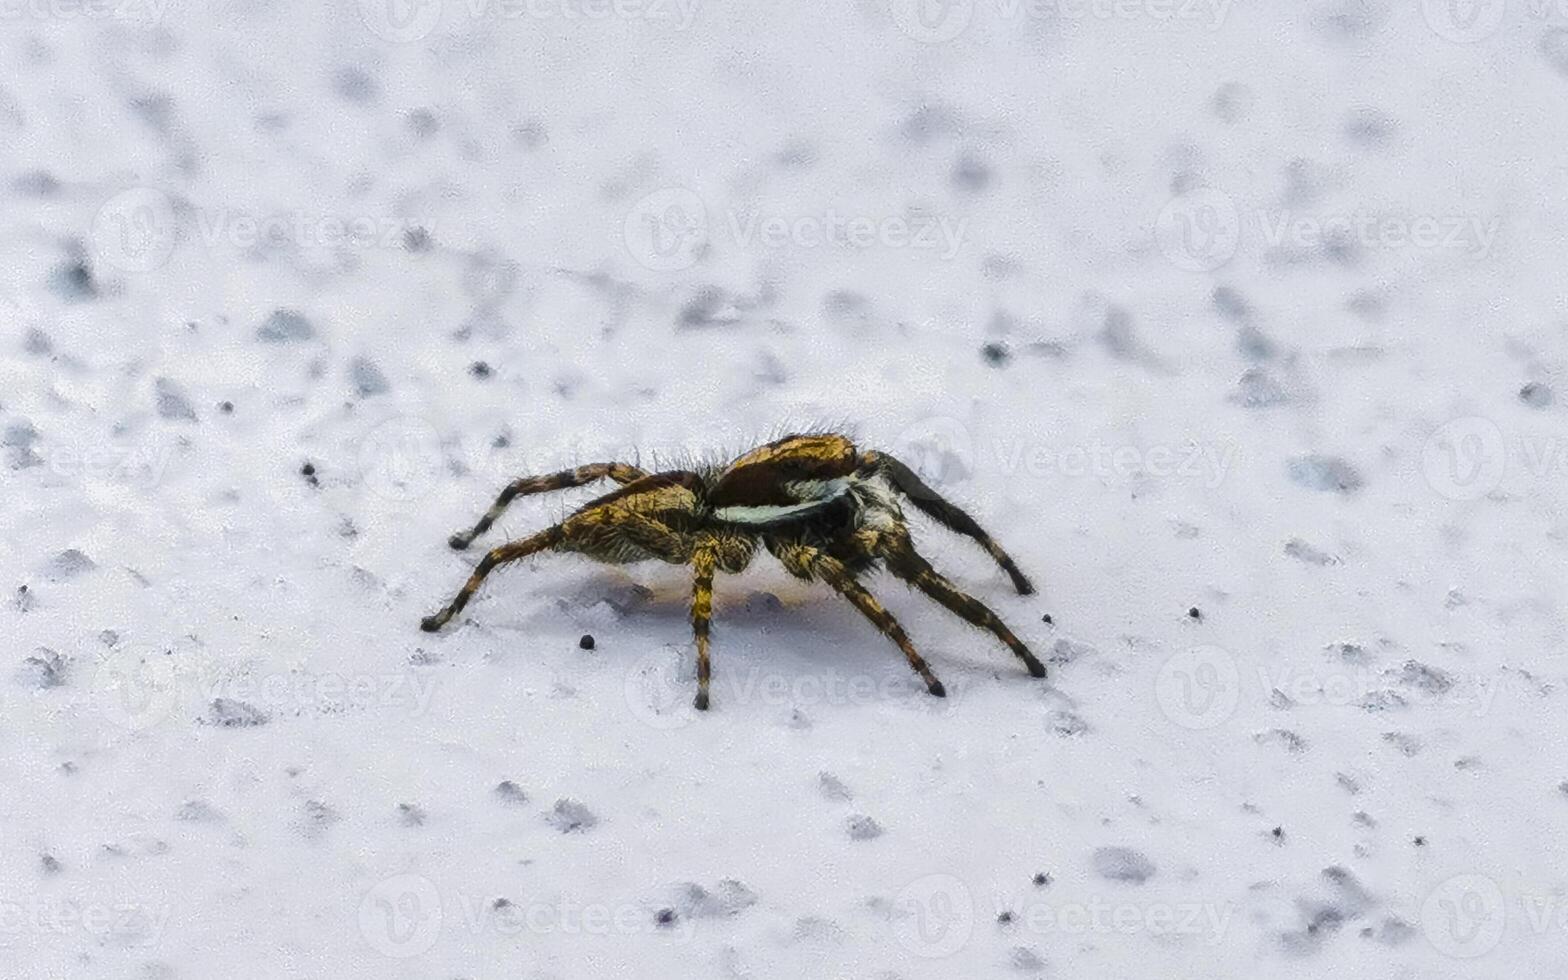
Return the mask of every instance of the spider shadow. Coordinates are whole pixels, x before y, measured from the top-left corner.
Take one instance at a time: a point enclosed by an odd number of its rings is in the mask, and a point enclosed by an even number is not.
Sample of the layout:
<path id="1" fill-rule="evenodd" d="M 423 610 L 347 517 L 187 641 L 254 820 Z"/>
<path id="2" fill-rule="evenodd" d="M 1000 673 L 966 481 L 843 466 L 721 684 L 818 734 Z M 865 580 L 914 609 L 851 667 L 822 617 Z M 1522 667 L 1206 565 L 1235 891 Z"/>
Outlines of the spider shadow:
<path id="1" fill-rule="evenodd" d="M 754 566 L 738 574 L 721 574 L 715 579 L 712 646 L 716 672 L 726 663 L 747 671 L 836 673 L 897 682 L 908 675 L 912 691 L 925 692 L 894 645 L 855 609 L 824 584 L 799 581 L 776 567 Z M 588 562 L 564 562 L 558 565 L 532 565 L 525 576 L 540 576 L 541 587 L 527 590 L 538 600 L 518 616 L 486 617 L 481 606 L 469 615 L 498 632 L 536 635 L 560 630 L 564 618 L 574 630 L 599 631 L 611 637 L 623 630 L 690 655 L 696 649 L 690 621 L 692 581 L 689 569 L 650 563 L 621 567 Z M 1000 677 L 1013 666 L 1010 654 L 998 646 L 994 660 L 987 659 L 990 637 L 945 621 L 943 612 L 890 574 L 871 573 L 866 582 L 904 624 L 916 645 L 950 686 Z M 505 589 L 494 589 L 491 601 L 504 600 Z M 545 576 L 549 580 L 550 598 L 543 598 Z"/>

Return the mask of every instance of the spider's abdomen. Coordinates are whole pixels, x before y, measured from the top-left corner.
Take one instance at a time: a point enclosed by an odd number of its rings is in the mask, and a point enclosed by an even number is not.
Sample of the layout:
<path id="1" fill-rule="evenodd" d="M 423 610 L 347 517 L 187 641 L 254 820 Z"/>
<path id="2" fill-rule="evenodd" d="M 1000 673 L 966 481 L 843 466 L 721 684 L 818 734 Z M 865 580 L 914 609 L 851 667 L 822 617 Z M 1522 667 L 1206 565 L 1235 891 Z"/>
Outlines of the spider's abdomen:
<path id="1" fill-rule="evenodd" d="M 802 503 L 803 493 L 810 499 L 820 499 L 831 494 L 830 486 L 851 476 L 859 463 L 855 448 L 848 439 L 837 435 L 805 435 L 788 437 L 755 449 L 736 459 L 721 471 L 708 491 L 707 504 L 716 510 L 730 508 L 787 507 Z"/>

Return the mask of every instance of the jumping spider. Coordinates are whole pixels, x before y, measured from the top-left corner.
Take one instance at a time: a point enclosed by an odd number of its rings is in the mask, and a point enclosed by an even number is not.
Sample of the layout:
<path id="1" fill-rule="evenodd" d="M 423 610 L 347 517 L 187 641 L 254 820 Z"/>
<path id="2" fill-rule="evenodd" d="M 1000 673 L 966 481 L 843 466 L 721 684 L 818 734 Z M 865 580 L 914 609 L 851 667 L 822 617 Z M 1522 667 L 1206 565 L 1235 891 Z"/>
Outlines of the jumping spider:
<path id="1" fill-rule="evenodd" d="M 654 559 L 693 567 L 695 578 L 691 615 L 697 648 L 697 709 L 708 708 L 710 679 L 709 632 L 714 572 L 739 573 L 762 546 L 798 579 L 823 581 L 846 599 L 899 647 L 934 697 L 946 692 L 893 616 L 860 583 L 861 576 L 879 565 L 970 623 L 993 633 L 1015 653 L 1034 677 L 1045 677 L 1045 667 L 991 610 L 944 578 L 915 550 L 896 492 L 947 528 L 975 539 L 1009 575 L 1019 594 L 1032 594 L 1033 586 L 1004 551 L 970 516 L 938 495 L 907 466 L 887 454 L 857 449 L 849 439 L 837 434 L 791 435 L 750 451 L 722 467 L 649 473 L 623 463 L 593 464 L 547 476 L 521 478 L 509 484 L 472 530 L 452 535 L 449 544 L 460 551 L 488 529 L 516 496 L 580 486 L 607 477 L 622 486 L 580 507 L 559 524 L 489 551 L 447 608 L 422 620 L 422 629 L 435 632 L 461 611 L 493 568 L 541 551 L 573 552 L 610 564 Z"/>

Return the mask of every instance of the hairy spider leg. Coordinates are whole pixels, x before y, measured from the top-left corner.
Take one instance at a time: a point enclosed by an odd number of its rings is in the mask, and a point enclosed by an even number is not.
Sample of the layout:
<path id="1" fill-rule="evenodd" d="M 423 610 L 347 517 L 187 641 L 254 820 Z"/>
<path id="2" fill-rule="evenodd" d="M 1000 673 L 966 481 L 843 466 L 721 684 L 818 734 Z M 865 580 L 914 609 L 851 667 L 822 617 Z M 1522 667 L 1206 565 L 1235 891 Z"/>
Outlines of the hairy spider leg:
<path id="1" fill-rule="evenodd" d="M 623 485 L 647 475 L 644 471 L 628 464 L 612 462 L 591 464 L 547 475 L 520 477 L 506 486 L 494 503 L 471 530 L 453 534 L 448 541 L 454 550 L 465 550 L 474 540 L 488 530 L 516 497 L 577 487 L 608 477 Z"/>
<path id="2" fill-rule="evenodd" d="M 881 473 L 920 510 L 938 522 L 955 532 L 972 538 L 982 546 L 1010 577 L 1019 594 L 1028 595 L 1034 592 L 1033 585 L 996 541 L 969 515 L 923 482 L 910 467 L 888 454 L 874 451 L 859 454 L 864 468 Z"/>
<path id="3" fill-rule="evenodd" d="M 881 632 L 896 644 L 904 654 L 910 666 L 924 681 L 930 694 L 937 697 L 946 697 L 945 688 L 932 672 L 924 658 L 920 655 L 895 617 L 873 596 L 860 583 L 841 561 L 812 546 L 803 544 L 783 544 L 769 547 L 786 567 L 802 577 L 820 579 L 847 600 Z"/>
<path id="4" fill-rule="evenodd" d="M 940 573 L 915 550 L 912 542 L 905 536 L 884 535 L 878 549 L 890 572 L 969 623 L 992 633 L 1013 651 L 1035 678 L 1045 677 L 1047 672 L 1045 667 L 992 610 L 979 600 L 962 591 Z"/>
<path id="5" fill-rule="evenodd" d="M 527 538 L 496 547 L 487 553 L 479 562 L 468 580 L 449 604 L 438 613 L 424 618 L 420 627 L 427 632 L 433 632 L 440 629 L 465 607 L 490 572 L 498 566 L 556 546 L 565 536 L 565 525 L 555 525 Z"/>
<path id="6" fill-rule="evenodd" d="M 697 651 L 697 668 L 698 690 L 694 703 L 697 710 L 707 710 L 709 706 L 709 694 L 711 667 L 709 650 L 712 607 L 713 581 L 717 559 L 716 551 L 711 546 L 699 548 L 693 555 L 692 562 L 695 575 L 694 580 L 691 616 Z"/>
<path id="7" fill-rule="evenodd" d="M 561 524 L 553 526 L 532 536 L 492 549 L 478 564 L 468 581 L 444 610 L 423 620 L 420 627 L 429 633 L 438 630 L 465 607 L 486 577 L 497 566 L 548 549 L 576 552 L 611 563 L 654 557 L 676 564 L 686 564 L 691 557 L 688 541 L 663 524 L 625 507 L 605 504 L 580 511 Z"/>

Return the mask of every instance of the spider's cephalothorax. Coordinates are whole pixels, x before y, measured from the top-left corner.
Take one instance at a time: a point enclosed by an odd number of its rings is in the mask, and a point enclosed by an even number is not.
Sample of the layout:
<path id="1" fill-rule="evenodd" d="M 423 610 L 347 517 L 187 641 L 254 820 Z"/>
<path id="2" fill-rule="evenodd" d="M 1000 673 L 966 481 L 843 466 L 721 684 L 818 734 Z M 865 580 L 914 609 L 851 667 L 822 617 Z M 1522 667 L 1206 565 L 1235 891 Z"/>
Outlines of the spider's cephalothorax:
<path id="1" fill-rule="evenodd" d="M 1003 550 L 971 517 L 933 491 L 908 467 L 885 453 L 859 450 L 843 435 L 793 435 L 752 450 L 720 468 L 649 473 L 623 463 L 594 464 L 547 476 L 522 478 L 510 483 L 476 526 L 449 539 L 453 548 L 462 549 L 487 530 L 516 496 L 580 486 L 607 477 L 622 486 L 584 505 L 555 526 L 489 551 L 449 606 L 421 622 L 426 631 L 438 630 L 463 608 L 493 568 L 543 550 L 578 553 L 603 562 L 622 563 L 654 559 L 693 567 L 695 579 L 692 613 L 698 656 L 697 708 L 708 708 L 710 677 L 709 630 L 714 572 L 740 572 L 761 546 L 775 556 L 792 575 L 832 586 L 898 646 L 934 696 L 945 696 L 944 689 L 891 614 L 864 588 L 859 577 L 879 565 L 970 623 L 993 633 L 1018 656 L 1034 677 L 1045 677 L 1045 667 L 991 610 L 944 578 L 916 551 L 898 501 L 900 494 L 939 523 L 980 543 L 1004 569 L 1021 595 L 1033 592 L 1032 585 Z"/>

